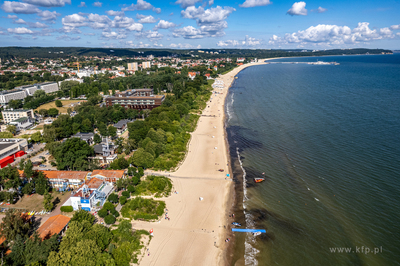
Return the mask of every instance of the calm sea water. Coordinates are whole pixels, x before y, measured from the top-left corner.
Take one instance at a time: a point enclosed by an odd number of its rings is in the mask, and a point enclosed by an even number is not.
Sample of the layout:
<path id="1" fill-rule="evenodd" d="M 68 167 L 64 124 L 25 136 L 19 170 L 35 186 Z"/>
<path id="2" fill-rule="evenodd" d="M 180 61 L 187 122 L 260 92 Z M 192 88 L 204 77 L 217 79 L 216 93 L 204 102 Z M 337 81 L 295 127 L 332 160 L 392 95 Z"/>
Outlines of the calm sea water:
<path id="1" fill-rule="evenodd" d="M 268 233 L 255 237 L 250 234 L 236 234 L 234 263 L 250 265 L 400 265 L 400 60 L 400 54 L 389 55 L 345 56 L 310 58 L 290 58 L 276 60 L 272 62 L 297 62 L 336 61 L 341 65 L 273 64 L 250 67 L 241 72 L 231 88 L 226 102 L 227 128 L 235 178 L 240 182 L 238 187 L 243 189 L 244 196 L 238 207 L 244 209 L 244 214 L 236 219 L 248 228 L 266 228 Z M 264 176 L 266 181 L 255 185 L 253 178 Z M 347 248 L 352 250 L 341 251 L 336 248 Z"/>

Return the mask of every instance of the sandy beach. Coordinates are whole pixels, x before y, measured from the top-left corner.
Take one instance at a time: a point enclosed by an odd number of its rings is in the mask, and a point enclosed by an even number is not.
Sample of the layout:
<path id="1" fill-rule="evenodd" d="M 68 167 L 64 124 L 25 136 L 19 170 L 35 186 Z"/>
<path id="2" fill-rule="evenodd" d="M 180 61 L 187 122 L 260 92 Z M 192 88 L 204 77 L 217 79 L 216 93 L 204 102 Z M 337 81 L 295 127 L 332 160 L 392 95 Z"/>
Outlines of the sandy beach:
<path id="1" fill-rule="evenodd" d="M 229 88 L 236 74 L 248 66 L 260 65 L 264 62 L 243 65 L 218 78 L 224 85 L 223 89 L 215 88 L 212 96 L 200 118 L 196 129 L 192 134 L 189 144 L 188 153 L 184 161 L 176 172 L 169 172 L 164 174 L 172 179 L 174 190 L 171 196 L 163 199 L 166 203 L 169 220 L 163 217 L 160 222 L 141 222 L 133 221 L 133 227 L 139 229 L 154 230 L 154 236 L 146 250 L 146 254 L 139 259 L 139 265 L 225 265 L 226 259 L 223 252 L 227 246 L 225 242 L 227 231 L 224 227 L 227 223 L 228 212 L 231 206 L 228 206 L 229 195 L 233 188 L 233 183 L 230 178 L 226 178 L 229 172 L 227 148 L 225 140 L 224 117 L 224 102 Z M 223 168 L 223 172 L 217 171 Z"/>

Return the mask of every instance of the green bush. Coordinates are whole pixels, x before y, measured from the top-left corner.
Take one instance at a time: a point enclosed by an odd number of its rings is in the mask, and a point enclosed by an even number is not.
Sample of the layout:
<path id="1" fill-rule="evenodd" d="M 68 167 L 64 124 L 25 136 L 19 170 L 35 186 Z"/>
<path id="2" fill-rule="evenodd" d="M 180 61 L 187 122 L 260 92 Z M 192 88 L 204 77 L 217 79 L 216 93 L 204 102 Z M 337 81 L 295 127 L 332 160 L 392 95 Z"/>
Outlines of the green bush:
<path id="1" fill-rule="evenodd" d="M 152 199 L 147 199 L 139 197 L 135 198 L 127 201 L 125 205 L 121 208 L 121 214 L 123 217 L 136 219 L 141 219 L 149 221 L 150 220 L 154 220 L 158 218 L 158 216 L 162 215 L 164 211 L 165 207 L 165 202 L 161 201 L 156 201 Z"/>
<path id="2" fill-rule="evenodd" d="M 109 211 L 114 210 L 115 208 L 115 207 L 111 202 L 107 201 L 108 202 L 104 203 L 103 208 Z"/>
<path id="3" fill-rule="evenodd" d="M 91 224 L 93 224 L 96 217 L 87 211 L 81 209 L 81 210 L 76 211 L 71 219 L 71 222 L 74 221 L 80 222 L 87 221 Z"/>
<path id="4" fill-rule="evenodd" d="M 72 212 L 73 211 L 73 207 L 71 206 L 61 206 L 60 209 L 61 212 Z"/>
<path id="5" fill-rule="evenodd" d="M 108 224 L 114 224 L 116 220 L 116 218 L 112 215 L 107 215 L 104 219 L 105 223 Z"/>
<path id="6" fill-rule="evenodd" d="M 108 214 L 108 210 L 103 207 L 103 208 L 98 211 L 98 213 L 99 217 L 103 218 L 107 216 Z"/>
<path id="7" fill-rule="evenodd" d="M 133 185 L 129 185 L 128 188 L 127 188 L 130 193 L 134 193 L 135 191 L 135 187 Z"/>
<path id="8" fill-rule="evenodd" d="M 123 191 L 122 194 L 123 197 L 124 195 L 126 201 L 126 198 L 129 198 L 130 196 L 130 192 L 128 191 Z M 120 203 L 121 201 L 122 196 L 120 199 Z"/>
<path id="9" fill-rule="evenodd" d="M 121 205 L 123 205 L 127 202 L 127 198 L 125 196 L 121 196 L 119 200 Z"/>
<path id="10" fill-rule="evenodd" d="M 116 218 L 119 217 L 120 214 L 119 213 L 117 210 L 113 210 L 112 212 L 111 210 L 111 214 L 115 216 Z"/>
<path id="11" fill-rule="evenodd" d="M 118 203 L 118 195 L 114 193 L 113 193 L 109 195 L 108 200 L 109 201 L 113 203 Z"/>

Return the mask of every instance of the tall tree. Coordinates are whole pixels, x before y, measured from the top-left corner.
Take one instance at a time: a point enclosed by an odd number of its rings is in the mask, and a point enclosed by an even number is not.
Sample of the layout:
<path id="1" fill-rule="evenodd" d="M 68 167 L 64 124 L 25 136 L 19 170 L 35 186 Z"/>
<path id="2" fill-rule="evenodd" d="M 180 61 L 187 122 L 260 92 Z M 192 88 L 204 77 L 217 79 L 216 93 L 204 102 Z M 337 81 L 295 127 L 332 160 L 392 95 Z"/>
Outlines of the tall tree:
<path id="1" fill-rule="evenodd" d="M 43 201 L 44 209 L 48 212 L 52 210 L 54 206 L 53 203 L 53 196 L 46 190 L 44 194 L 44 199 Z"/>
<path id="2" fill-rule="evenodd" d="M 14 209 L 10 209 L 5 212 L 5 218 L 4 216 L 1 224 L 0 222 L 0 236 L 5 238 L 7 243 L 9 243 L 15 241 L 18 235 L 25 239 L 28 237 L 29 229 L 30 231 L 30 226 L 29 224 L 24 217 L 20 211 L 12 210 Z"/>

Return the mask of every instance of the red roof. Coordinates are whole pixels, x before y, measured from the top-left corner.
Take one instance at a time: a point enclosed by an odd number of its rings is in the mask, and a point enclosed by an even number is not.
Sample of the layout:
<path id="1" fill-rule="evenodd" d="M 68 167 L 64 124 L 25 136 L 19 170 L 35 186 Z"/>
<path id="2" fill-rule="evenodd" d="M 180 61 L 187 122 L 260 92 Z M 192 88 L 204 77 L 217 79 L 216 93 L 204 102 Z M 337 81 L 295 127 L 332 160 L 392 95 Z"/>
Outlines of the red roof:
<path id="1" fill-rule="evenodd" d="M 107 178 L 111 178 L 120 179 L 124 177 L 125 170 L 93 170 L 92 175 L 92 176 L 99 175 L 100 175 Z"/>
<path id="2" fill-rule="evenodd" d="M 42 225 L 39 227 L 37 231 L 39 235 L 42 239 L 46 239 L 49 238 L 55 234 L 59 234 L 67 225 L 69 222 L 71 218 L 68 217 L 60 214 L 51 217 Z"/>

